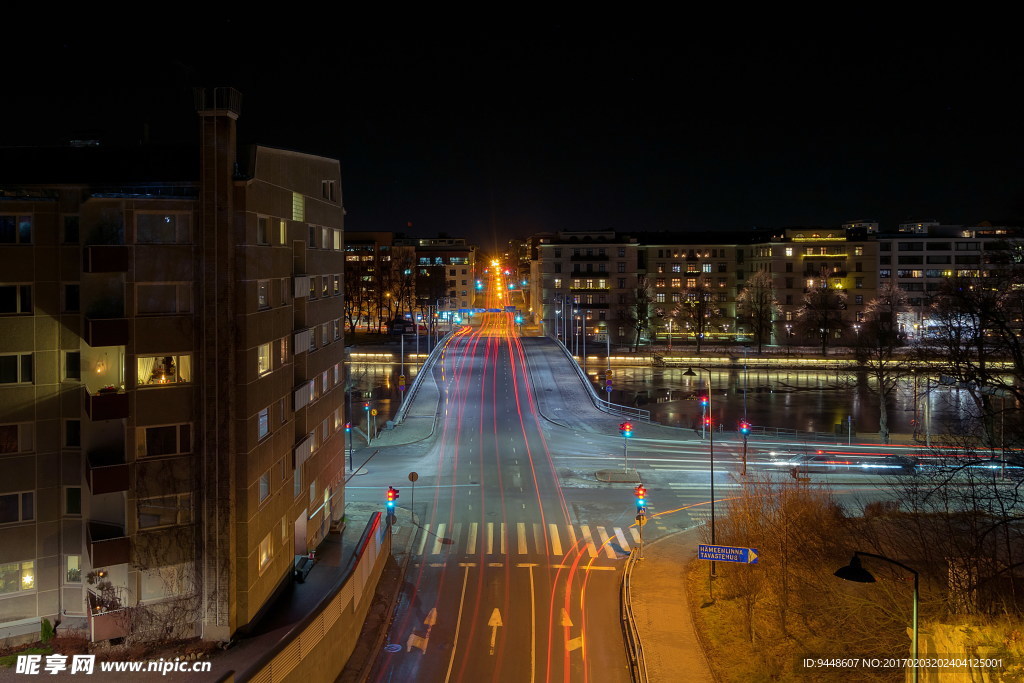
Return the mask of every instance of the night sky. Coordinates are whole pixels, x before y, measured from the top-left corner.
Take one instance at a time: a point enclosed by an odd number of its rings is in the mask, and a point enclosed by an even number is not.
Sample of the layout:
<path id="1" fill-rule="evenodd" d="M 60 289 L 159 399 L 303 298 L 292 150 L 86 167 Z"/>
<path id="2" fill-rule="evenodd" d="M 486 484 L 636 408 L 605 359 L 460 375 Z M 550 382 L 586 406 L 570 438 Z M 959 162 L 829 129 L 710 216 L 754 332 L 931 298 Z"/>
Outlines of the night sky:
<path id="1" fill-rule="evenodd" d="M 797 41 L 773 35 L 760 40 L 731 40 L 607 26 L 592 30 L 549 23 L 492 31 L 373 29 L 355 26 L 328 27 L 311 40 L 276 38 L 231 21 L 213 20 L 206 31 L 137 37 L 102 29 L 21 36 L 28 49 L 23 77 L 5 84 L 9 102 L 0 115 L 0 145 L 54 144 L 73 137 L 97 137 L 109 144 L 138 143 L 146 122 L 151 143 L 194 143 L 193 85 L 232 85 L 244 93 L 239 139 L 341 159 L 347 229 L 465 236 L 486 247 L 512 237 L 557 229 L 705 230 L 808 225 L 834 226 L 851 219 L 879 220 L 886 229 L 905 219 L 935 219 L 945 223 L 1024 223 L 1024 148 L 1017 102 L 1024 61 L 1015 43 L 994 41 L 969 45 L 924 40 L 858 45 L 836 38 Z"/>

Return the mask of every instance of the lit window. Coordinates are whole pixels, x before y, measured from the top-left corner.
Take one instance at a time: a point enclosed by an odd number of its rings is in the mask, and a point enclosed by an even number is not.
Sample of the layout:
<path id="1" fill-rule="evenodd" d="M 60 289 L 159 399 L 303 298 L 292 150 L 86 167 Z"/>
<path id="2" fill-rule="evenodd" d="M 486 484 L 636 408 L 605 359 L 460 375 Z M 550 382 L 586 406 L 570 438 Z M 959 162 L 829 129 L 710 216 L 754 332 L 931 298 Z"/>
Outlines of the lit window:
<path id="1" fill-rule="evenodd" d="M 785 250 L 785 256 L 790 257 L 794 256 L 793 255 L 793 248 L 791 247 L 786 247 Z"/>
<path id="2" fill-rule="evenodd" d="M 263 376 L 272 371 L 271 362 L 271 343 L 266 343 L 258 346 L 257 351 L 258 376 Z"/>
<path id="3" fill-rule="evenodd" d="M 81 555 L 66 555 L 65 583 L 81 583 Z"/>
<path id="4" fill-rule="evenodd" d="M 0 564 L 0 595 L 17 593 L 21 591 L 32 590 L 36 588 L 34 565 L 33 561 Z"/>
<path id="5" fill-rule="evenodd" d="M 191 354 L 179 354 L 181 355 L 158 356 L 137 356 L 137 382 L 139 386 L 162 385 L 191 382 Z"/>
<path id="6" fill-rule="evenodd" d="M 269 532 L 264 539 L 260 542 L 259 549 L 259 570 L 261 574 L 264 571 L 272 559 L 273 555 L 272 540 L 271 535 Z"/>

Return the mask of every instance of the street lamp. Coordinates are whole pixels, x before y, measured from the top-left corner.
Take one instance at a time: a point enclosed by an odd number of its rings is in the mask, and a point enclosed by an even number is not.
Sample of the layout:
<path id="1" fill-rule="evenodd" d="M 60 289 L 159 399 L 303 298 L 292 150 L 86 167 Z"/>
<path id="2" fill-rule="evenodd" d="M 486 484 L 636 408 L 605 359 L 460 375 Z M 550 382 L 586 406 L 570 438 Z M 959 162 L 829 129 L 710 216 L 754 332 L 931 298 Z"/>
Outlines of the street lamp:
<path id="1" fill-rule="evenodd" d="M 710 470 L 711 523 L 711 545 L 716 545 L 715 524 L 715 504 L 714 481 L 714 459 L 713 440 L 714 429 L 712 405 L 712 393 L 711 374 L 709 369 L 697 367 L 697 371 L 707 372 L 708 376 L 708 395 L 707 418 L 710 423 L 709 438 Z M 690 366 L 683 375 L 689 377 L 694 377 L 697 375 Z M 711 561 L 710 575 L 713 579 L 715 575 L 715 560 Z"/>
<path id="2" fill-rule="evenodd" d="M 835 577 L 860 583 L 872 583 L 876 581 L 875 577 L 868 571 L 862 567 L 860 556 L 869 557 L 885 561 L 912 573 L 914 577 L 913 592 L 912 633 L 912 642 L 914 666 L 913 673 L 913 681 L 917 683 L 919 677 L 918 646 L 918 615 L 919 593 L 919 572 L 897 561 L 881 555 L 859 551 L 855 551 L 850 563 L 834 572 Z"/>

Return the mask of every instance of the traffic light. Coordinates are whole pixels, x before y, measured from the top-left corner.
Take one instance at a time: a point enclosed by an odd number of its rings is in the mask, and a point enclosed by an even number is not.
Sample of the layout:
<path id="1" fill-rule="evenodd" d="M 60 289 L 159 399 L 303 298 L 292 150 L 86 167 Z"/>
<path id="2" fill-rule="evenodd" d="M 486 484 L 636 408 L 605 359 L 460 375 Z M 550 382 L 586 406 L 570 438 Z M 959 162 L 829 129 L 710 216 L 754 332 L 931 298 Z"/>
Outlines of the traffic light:
<path id="1" fill-rule="evenodd" d="M 399 497 L 399 490 L 389 485 L 387 492 L 386 504 L 389 512 L 393 512 L 396 502 Z"/>
<path id="2" fill-rule="evenodd" d="M 699 398 L 700 398 L 700 405 L 703 407 L 707 407 L 709 404 L 709 398 L 707 394 L 701 394 Z"/>
<path id="3" fill-rule="evenodd" d="M 369 411 L 370 409 L 370 402 L 366 401 L 368 402 L 364 402 L 364 411 Z"/>
<path id="4" fill-rule="evenodd" d="M 749 435 L 750 431 L 751 431 L 751 427 L 750 423 L 744 420 L 739 423 L 739 430 L 742 435 L 745 436 Z"/>
<path id="5" fill-rule="evenodd" d="M 633 425 L 629 422 L 625 422 L 620 425 L 620 432 L 624 438 L 631 438 L 633 430 Z"/>
<path id="6" fill-rule="evenodd" d="M 347 433 L 351 433 L 352 427 L 352 423 L 350 422 L 346 422 L 345 427 L 345 432 Z"/>
<path id="7" fill-rule="evenodd" d="M 642 485 L 637 485 L 634 489 L 634 493 L 636 500 L 636 505 L 638 512 L 644 512 L 646 509 L 646 488 Z"/>

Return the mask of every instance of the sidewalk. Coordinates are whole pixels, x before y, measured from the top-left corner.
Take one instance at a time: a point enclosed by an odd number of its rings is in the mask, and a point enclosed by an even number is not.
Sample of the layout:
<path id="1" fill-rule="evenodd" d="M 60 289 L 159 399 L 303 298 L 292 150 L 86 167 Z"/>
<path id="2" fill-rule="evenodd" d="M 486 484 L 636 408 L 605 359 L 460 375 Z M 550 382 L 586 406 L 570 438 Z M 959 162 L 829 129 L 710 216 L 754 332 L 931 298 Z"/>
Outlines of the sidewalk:
<path id="1" fill-rule="evenodd" d="M 673 533 L 643 545 L 643 559 L 638 562 L 632 572 L 631 583 L 632 608 L 639 637 L 643 646 L 649 679 L 653 681 L 686 681 L 690 683 L 713 683 L 714 679 L 695 629 L 686 591 L 685 573 L 688 563 L 695 557 L 698 540 L 698 527 Z"/>

